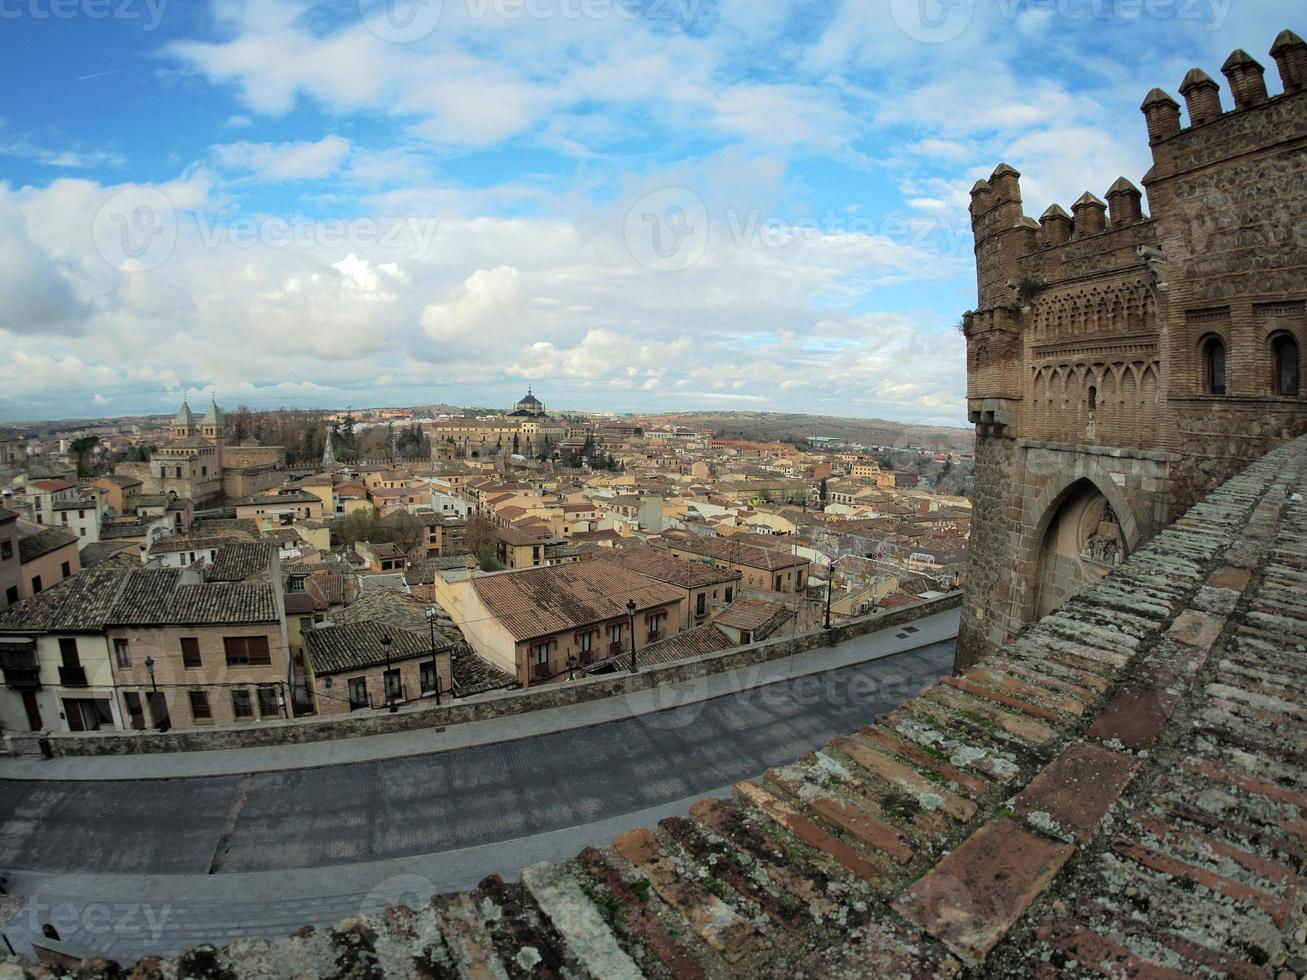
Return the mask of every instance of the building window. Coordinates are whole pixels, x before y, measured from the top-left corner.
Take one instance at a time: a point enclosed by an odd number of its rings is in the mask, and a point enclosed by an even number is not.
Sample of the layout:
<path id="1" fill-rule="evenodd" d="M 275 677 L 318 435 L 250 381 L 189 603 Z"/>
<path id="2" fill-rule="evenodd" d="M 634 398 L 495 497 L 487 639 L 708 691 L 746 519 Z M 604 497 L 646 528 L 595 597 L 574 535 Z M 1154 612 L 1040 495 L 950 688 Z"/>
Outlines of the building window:
<path id="1" fill-rule="evenodd" d="M 387 698 L 387 703 L 403 701 L 403 688 L 400 669 L 394 668 L 384 672 L 383 677 L 385 690 Z"/>
<path id="2" fill-rule="evenodd" d="M 351 711 L 357 710 L 369 707 L 366 678 L 356 678 L 348 681 L 349 703 Z"/>
<path id="3" fill-rule="evenodd" d="M 258 702 L 260 716 L 264 718 L 280 716 L 280 708 L 277 687 L 269 685 L 262 685 L 257 688 Z"/>
<path id="4" fill-rule="evenodd" d="M 1285 335 L 1275 337 L 1272 343 L 1275 375 L 1275 393 L 1280 396 L 1295 397 L 1299 396 L 1299 348 L 1295 338 Z"/>
<path id="5" fill-rule="evenodd" d="M 202 660 L 198 638 L 181 638 L 180 643 L 184 668 L 197 669 L 202 667 Z"/>
<path id="6" fill-rule="evenodd" d="M 594 634 L 590 632 L 582 633 L 579 639 L 580 651 L 583 655 L 587 655 L 592 652 L 593 644 L 593 638 Z"/>
<path id="7" fill-rule="evenodd" d="M 253 636 L 251 637 L 223 637 L 227 666 L 271 666 L 271 659 L 267 636 Z"/>
<path id="8" fill-rule="evenodd" d="M 72 575 L 70 562 L 65 561 L 61 565 L 61 571 L 62 577 L 66 579 Z"/>
<path id="9" fill-rule="evenodd" d="M 76 640 L 72 638 L 59 638 L 58 643 L 63 667 L 76 667 L 80 666 L 80 662 Z"/>
<path id="10" fill-rule="evenodd" d="M 8 561 L 12 559 L 14 554 L 14 549 L 12 540 L 6 540 L 0 543 L 0 560 Z"/>
<path id="11" fill-rule="evenodd" d="M 11 586 L 6 591 L 6 601 L 8 605 L 13 605 L 19 601 L 19 590 L 18 586 Z"/>
<path id="12" fill-rule="evenodd" d="M 707 610 L 707 594 L 702 592 L 698 594 L 696 601 L 696 615 L 701 616 L 706 614 Z"/>
<path id="13" fill-rule="evenodd" d="M 231 693 L 234 717 L 239 718 L 253 718 L 253 704 L 249 689 L 233 689 Z"/>
<path id="14" fill-rule="evenodd" d="M 724 596 L 726 604 L 731 604 L 733 600 L 733 588 L 727 587 L 725 590 L 725 596 Z"/>
<path id="15" fill-rule="evenodd" d="M 128 640 L 121 638 L 115 638 L 113 643 L 116 665 L 121 668 L 129 668 L 133 665 Z"/>
<path id="16" fill-rule="evenodd" d="M 660 628 L 667 615 L 663 613 L 654 613 L 649 615 L 647 619 L 648 629 L 648 641 L 653 642 L 659 639 L 660 635 Z"/>
<path id="17" fill-rule="evenodd" d="M 1224 342 L 1218 337 L 1210 337 L 1202 344 L 1206 393 L 1214 395 L 1226 395 L 1227 384 L 1226 379 L 1226 348 Z"/>
<path id="18" fill-rule="evenodd" d="M 32 591 L 34 595 L 43 592 L 42 578 L 38 575 L 33 577 L 31 581 L 32 583 Z"/>
<path id="19" fill-rule="evenodd" d="M 420 683 L 421 691 L 423 695 L 434 693 L 437 689 L 438 681 L 437 666 L 435 660 L 420 664 Z"/>
<path id="20" fill-rule="evenodd" d="M 199 690 L 191 690 L 188 694 L 190 709 L 193 720 L 198 721 L 212 720 L 212 715 L 207 692 Z"/>
<path id="21" fill-rule="evenodd" d="M 617 645 L 621 644 L 622 634 L 622 627 L 620 623 L 614 623 L 610 625 L 610 643 Z"/>

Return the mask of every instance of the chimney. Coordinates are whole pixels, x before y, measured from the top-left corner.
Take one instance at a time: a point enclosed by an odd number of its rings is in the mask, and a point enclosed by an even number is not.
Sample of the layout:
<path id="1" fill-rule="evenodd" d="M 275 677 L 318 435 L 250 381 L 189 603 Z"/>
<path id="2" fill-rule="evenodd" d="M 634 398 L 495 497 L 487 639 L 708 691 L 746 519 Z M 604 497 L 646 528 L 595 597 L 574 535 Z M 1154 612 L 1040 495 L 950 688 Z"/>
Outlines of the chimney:
<path id="1" fill-rule="evenodd" d="M 1149 92 L 1141 106 L 1141 110 L 1145 116 L 1150 144 L 1154 144 L 1180 133 L 1180 107 L 1176 101 L 1160 88 L 1154 88 Z"/>
<path id="2" fill-rule="evenodd" d="M 1222 68 L 1222 72 L 1228 80 L 1232 89 L 1236 110 L 1252 107 L 1265 102 L 1268 96 L 1263 66 L 1242 49 L 1236 49 L 1227 59 Z"/>
<path id="3" fill-rule="evenodd" d="M 1114 229 L 1128 226 L 1142 221 L 1143 217 L 1141 204 L 1142 193 L 1122 175 L 1108 190 L 1107 197 L 1110 213 L 1110 227 Z"/>
<path id="4" fill-rule="evenodd" d="M 1084 238 L 1104 232 L 1106 228 L 1106 216 L 1107 204 L 1091 193 L 1087 192 L 1074 203 L 1072 210 L 1074 217 L 1074 233 L 1076 238 Z"/>
<path id="5" fill-rule="evenodd" d="M 1181 95 L 1185 100 L 1191 126 L 1199 126 L 1219 118 L 1223 112 L 1221 104 L 1219 86 L 1205 72 L 1198 68 L 1194 68 L 1185 77 L 1180 89 Z"/>
<path id="6" fill-rule="evenodd" d="M 1290 94 L 1307 88 L 1307 43 L 1292 31 L 1286 30 L 1279 34 L 1270 52 L 1277 64 L 1285 93 Z"/>
<path id="7" fill-rule="evenodd" d="M 1071 217 L 1060 205 L 1054 204 L 1043 213 L 1040 220 L 1045 244 L 1049 246 L 1056 246 L 1064 243 L 1072 238 L 1073 226 L 1073 221 Z"/>

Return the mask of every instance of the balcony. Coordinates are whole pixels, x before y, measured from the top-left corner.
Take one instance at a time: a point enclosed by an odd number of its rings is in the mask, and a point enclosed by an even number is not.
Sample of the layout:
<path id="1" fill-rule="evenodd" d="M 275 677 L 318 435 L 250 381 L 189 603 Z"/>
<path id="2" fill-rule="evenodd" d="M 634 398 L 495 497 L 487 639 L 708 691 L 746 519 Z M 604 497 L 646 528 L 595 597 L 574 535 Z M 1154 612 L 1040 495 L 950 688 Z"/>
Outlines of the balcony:
<path id="1" fill-rule="evenodd" d="M 620 655 L 623 651 L 623 643 L 619 641 L 610 644 L 609 649 L 609 657 Z"/>
<path id="2" fill-rule="evenodd" d="M 0 644 L 0 671 L 3 671 L 5 686 L 11 689 L 22 690 L 37 690 L 42 687 L 34 642 L 10 642 Z"/>
<path id="3" fill-rule="evenodd" d="M 663 636 L 660 630 L 650 630 L 646 642 L 651 644 L 658 641 Z"/>
<path id="4" fill-rule="evenodd" d="M 582 666 L 590 666 L 593 662 L 593 653 L 590 651 L 582 651 L 579 655 L 579 664 Z"/>
<path id="5" fill-rule="evenodd" d="M 537 664 L 533 665 L 532 674 L 532 679 L 538 681 L 547 681 L 552 677 L 550 666 L 547 664 Z"/>
<path id="6" fill-rule="evenodd" d="M 60 684 L 65 687 L 87 687 L 88 683 L 85 668 L 81 666 L 70 666 L 60 665 L 58 669 Z"/>

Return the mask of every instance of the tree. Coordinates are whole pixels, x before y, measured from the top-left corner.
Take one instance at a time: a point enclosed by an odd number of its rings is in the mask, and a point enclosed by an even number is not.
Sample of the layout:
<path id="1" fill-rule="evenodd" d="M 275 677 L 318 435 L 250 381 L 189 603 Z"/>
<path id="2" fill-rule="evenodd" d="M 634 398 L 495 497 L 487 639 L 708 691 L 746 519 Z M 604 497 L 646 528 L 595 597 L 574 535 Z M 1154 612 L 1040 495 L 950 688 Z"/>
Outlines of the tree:
<path id="1" fill-rule="evenodd" d="M 426 525 L 415 516 L 407 511 L 400 510 L 393 512 L 385 518 L 384 522 L 394 544 L 408 554 L 412 554 L 424 545 L 427 532 Z"/>
<path id="2" fill-rule="evenodd" d="M 78 478 L 88 478 L 95 475 L 95 471 L 87 457 L 90 450 L 100 445 L 100 440 L 98 436 L 88 436 L 72 441 L 69 451 L 76 463 Z"/>
<path id="3" fill-rule="evenodd" d="M 520 454 L 520 436 L 518 433 L 514 433 L 512 442 L 513 452 L 515 455 Z"/>
<path id="4" fill-rule="evenodd" d="M 497 566 L 498 537 L 497 528 L 489 518 L 481 514 L 469 515 L 465 528 L 464 541 L 466 549 L 476 556 L 483 570 L 494 570 L 488 567 L 491 563 Z"/>

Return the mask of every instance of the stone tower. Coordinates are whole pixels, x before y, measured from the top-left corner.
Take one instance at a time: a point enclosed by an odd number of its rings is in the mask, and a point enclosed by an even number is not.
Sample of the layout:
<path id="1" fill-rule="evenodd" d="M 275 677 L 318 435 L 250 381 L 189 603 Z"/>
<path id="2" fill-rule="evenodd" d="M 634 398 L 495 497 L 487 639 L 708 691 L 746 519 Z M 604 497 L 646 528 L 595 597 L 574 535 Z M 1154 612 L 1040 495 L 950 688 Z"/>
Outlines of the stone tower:
<path id="1" fill-rule="evenodd" d="M 1240 49 L 1223 66 L 1234 108 L 1224 109 L 1218 84 L 1196 68 L 1181 83 L 1189 124 L 1182 127 L 1179 103 L 1158 88 L 1142 104 L 1154 165 L 1142 181 L 1148 197 L 1123 177 L 1110 185 L 1105 200 L 1086 192 L 1067 211 L 1055 203 L 1036 221 L 1024 214 L 1019 172 L 1004 163 L 970 192 L 980 303 L 963 317 L 967 343 L 969 416 L 977 426 L 975 514 L 958 656 L 963 668 L 1106 573 L 1215 486 L 1279 443 L 1307 430 L 1307 401 L 1300 381 L 1307 347 L 1307 43 L 1285 30 L 1271 48 L 1284 92 L 1269 95 L 1262 65 Z"/>
<path id="2" fill-rule="evenodd" d="M 196 434 L 197 428 L 196 418 L 188 403 L 185 399 L 173 421 L 171 427 L 171 437 L 173 441 L 186 440 Z"/>

